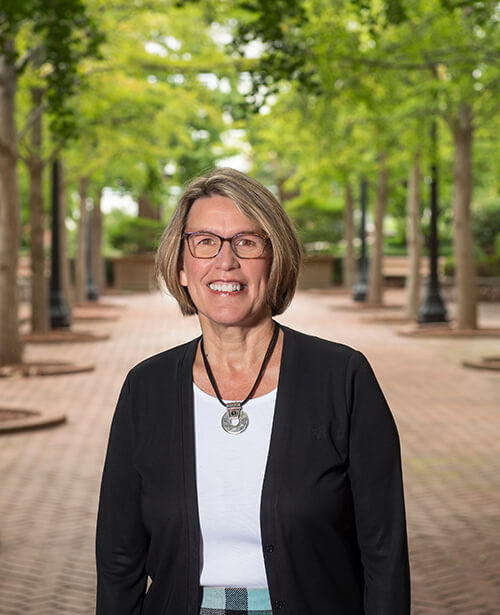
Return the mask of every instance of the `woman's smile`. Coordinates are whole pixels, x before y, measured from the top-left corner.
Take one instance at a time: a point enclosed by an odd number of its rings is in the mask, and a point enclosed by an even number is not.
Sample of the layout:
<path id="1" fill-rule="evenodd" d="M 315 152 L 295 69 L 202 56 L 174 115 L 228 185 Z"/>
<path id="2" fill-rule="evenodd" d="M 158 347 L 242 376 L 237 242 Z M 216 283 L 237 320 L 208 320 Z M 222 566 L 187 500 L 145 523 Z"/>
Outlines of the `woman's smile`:
<path id="1" fill-rule="evenodd" d="M 223 294 L 225 295 L 239 293 L 243 291 L 246 287 L 245 285 L 239 282 L 233 281 L 215 281 L 208 284 L 211 290 L 219 294 Z"/>

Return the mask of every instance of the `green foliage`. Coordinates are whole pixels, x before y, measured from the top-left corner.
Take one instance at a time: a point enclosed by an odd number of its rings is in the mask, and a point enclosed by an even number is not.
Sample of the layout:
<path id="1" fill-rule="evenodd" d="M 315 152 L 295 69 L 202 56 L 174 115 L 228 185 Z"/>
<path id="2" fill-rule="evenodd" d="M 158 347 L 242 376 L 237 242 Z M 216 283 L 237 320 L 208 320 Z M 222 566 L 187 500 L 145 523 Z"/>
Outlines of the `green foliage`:
<path id="1" fill-rule="evenodd" d="M 398 218 L 394 220 L 394 227 L 395 231 L 393 235 L 385 237 L 385 245 L 384 254 L 406 254 L 406 227 L 404 218 Z"/>
<path id="2" fill-rule="evenodd" d="M 493 202 L 488 203 L 473 213 L 473 229 L 475 245 L 481 249 L 487 255 L 496 255 L 500 256 L 500 251 L 497 251 L 497 239 L 500 233 L 500 199 Z"/>
<path id="3" fill-rule="evenodd" d="M 3 0 L 0 11 L 0 45 L 16 37 L 16 54 L 8 57 L 25 67 L 20 80 L 18 126 L 25 126 L 30 113 L 29 86 L 45 84 L 56 131 L 67 132 L 74 111 L 79 139 L 69 144 L 63 153 L 70 190 L 74 190 L 80 177 L 90 177 L 90 196 L 105 185 L 135 197 L 147 194 L 153 204 L 172 205 L 182 185 L 234 152 L 226 131 L 240 129 L 251 146 L 245 152 L 252 164 L 251 173 L 269 185 L 287 205 L 306 245 L 321 241 L 335 246 L 341 235 L 344 186 L 350 181 L 356 199 L 361 175 L 370 181 L 370 203 L 373 207 L 378 154 L 386 153 L 390 184 L 388 214 L 395 219 L 393 236 L 386 239 L 388 252 L 404 250 L 407 171 L 414 152 L 419 152 L 423 176 L 428 175 L 431 156 L 429 126 L 432 118 L 439 122 L 440 188 L 442 252 L 451 251 L 452 133 L 442 128 L 455 123 L 459 106 L 464 100 L 473 107 L 475 134 L 475 202 L 495 199 L 500 190 L 499 104 L 500 62 L 499 13 L 496 2 L 464 0 L 278 0 L 197 1 L 154 0 L 130 4 L 92 0 Z M 475 238 L 487 255 L 494 251 L 494 224 L 480 224 Z M 214 20 L 234 36 L 226 48 L 213 37 Z M 261 41 L 263 54 L 252 61 L 245 56 L 248 45 Z M 251 90 L 242 94 L 240 78 L 253 73 Z M 422 208 L 426 206 L 429 190 L 422 184 Z M 44 156 L 60 144 L 56 134 L 50 148 L 45 147 Z M 210 76 L 216 85 L 208 87 L 201 77 Z M 28 129 L 19 149 L 25 155 Z M 99 57 L 89 58 L 101 40 Z M 262 109 L 260 113 L 249 113 L 249 106 Z M 423 212 L 424 233 L 429 221 Z"/>
<path id="4" fill-rule="evenodd" d="M 46 104 L 51 120 L 51 131 L 55 134 L 66 138 L 75 133 L 75 117 L 72 99 L 77 92 L 80 82 L 79 66 L 85 58 L 97 55 L 102 36 L 88 12 L 86 4 L 81 0 L 4 0 L 0 9 L 0 54 L 4 55 L 9 63 L 14 65 L 18 73 L 24 72 L 28 67 L 36 72 L 43 86 Z"/>
<path id="5" fill-rule="evenodd" d="M 404 3 L 400 0 L 389 0 L 386 2 L 381 3 L 379 2 L 375 3 L 370 0 L 351 0 L 352 5 L 359 13 L 361 20 L 370 26 L 374 26 L 377 22 L 373 15 L 373 10 L 374 6 L 385 19 L 387 24 L 399 24 L 408 19 L 408 13 Z"/>
<path id="6" fill-rule="evenodd" d="M 127 216 L 123 216 L 107 227 L 107 234 L 108 240 L 111 246 L 122 253 L 127 255 L 131 255 L 149 252 L 153 252 L 157 249 L 160 237 L 164 229 L 164 225 L 161 221 L 143 218 Z"/>
<path id="7" fill-rule="evenodd" d="M 252 70 L 252 90 L 248 97 L 249 102 L 258 110 L 265 102 L 264 92 L 268 95 L 275 93 L 279 90 L 277 83 L 281 80 L 295 81 L 320 94 L 320 83 L 313 68 L 308 62 L 309 50 L 308 39 L 302 34 L 310 19 L 303 0 L 282 0 L 271 2 L 264 0 L 241 0 L 235 4 L 243 11 L 234 32 L 231 46 L 239 55 L 245 56 L 247 45 L 256 40 L 265 42 L 265 50 Z"/>
<path id="8" fill-rule="evenodd" d="M 498 200 L 499 199 L 485 203 L 474 211 L 472 217 L 474 240 L 474 255 L 476 263 L 476 271 L 479 276 L 500 276 L 500 204 Z M 449 257 L 445 262 L 445 273 L 448 275 L 454 275 L 455 262 L 453 257 Z"/>
<path id="9" fill-rule="evenodd" d="M 224 115 L 227 105 L 240 96 L 226 86 L 237 78 L 235 68 L 211 37 L 202 6 L 175 7 L 172 2 L 161 0 L 135 5 L 133 11 L 125 4 L 109 4 L 102 0 L 89 0 L 88 4 L 106 37 L 99 60 L 87 63 L 87 87 L 78 102 L 80 139 L 65 154 L 69 183 L 76 184 L 81 176 L 89 177 L 94 187 L 108 186 L 120 192 L 127 193 L 137 200 L 145 194 L 154 206 L 168 204 L 171 194 L 173 200 L 177 188 L 188 180 L 212 167 L 231 150 L 222 141 L 223 131 L 233 127 Z M 216 83 L 224 80 L 225 91 L 207 86 L 202 77 L 208 73 Z"/>
<path id="10" fill-rule="evenodd" d="M 499 257 L 500 259 L 500 232 L 496 234 L 494 246 L 495 250 L 495 255 Z"/>
<path id="11" fill-rule="evenodd" d="M 476 272 L 479 277 L 500 277 L 500 257 L 492 255 L 484 255 L 476 259 Z M 455 260 L 454 256 L 448 256 L 444 262 L 444 274 L 449 277 L 453 277 L 455 273 Z"/>
<path id="12" fill-rule="evenodd" d="M 296 227 L 306 253 L 334 253 L 338 251 L 338 245 L 342 238 L 343 230 L 343 213 L 334 202 L 318 201 L 311 197 L 298 199 L 289 207 L 288 212 Z"/>
<path id="13" fill-rule="evenodd" d="M 46 96 L 52 120 L 51 125 L 52 131 L 59 134 L 66 134 L 74 129 L 74 117 L 73 106 L 69 103 L 76 91 L 78 80 L 78 66 L 82 59 L 97 55 L 98 48 L 103 39 L 102 35 L 97 29 L 93 21 L 89 16 L 83 0 L 47 0 L 42 3 L 41 9 L 34 26 L 34 32 L 42 38 L 44 47 L 43 62 L 51 67 L 46 78 L 47 87 Z"/>

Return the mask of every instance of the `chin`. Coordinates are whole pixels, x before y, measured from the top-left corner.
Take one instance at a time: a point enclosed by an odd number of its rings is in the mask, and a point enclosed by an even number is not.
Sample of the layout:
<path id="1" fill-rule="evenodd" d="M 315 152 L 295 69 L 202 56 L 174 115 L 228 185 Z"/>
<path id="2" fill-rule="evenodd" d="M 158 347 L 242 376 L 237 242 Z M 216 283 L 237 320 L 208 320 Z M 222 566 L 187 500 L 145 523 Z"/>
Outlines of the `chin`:
<path id="1" fill-rule="evenodd" d="M 224 326 L 245 327 L 250 327 L 255 326 L 259 323 L 268 318 L 270 319 L 271 315 L 270 311 L 255 313 L 256 312 L 248 313 L 239 313 L 232 310 L 218 310 L 217 313 L 207 313 L 203 314 L 203 317 L 216 324 Z"/>

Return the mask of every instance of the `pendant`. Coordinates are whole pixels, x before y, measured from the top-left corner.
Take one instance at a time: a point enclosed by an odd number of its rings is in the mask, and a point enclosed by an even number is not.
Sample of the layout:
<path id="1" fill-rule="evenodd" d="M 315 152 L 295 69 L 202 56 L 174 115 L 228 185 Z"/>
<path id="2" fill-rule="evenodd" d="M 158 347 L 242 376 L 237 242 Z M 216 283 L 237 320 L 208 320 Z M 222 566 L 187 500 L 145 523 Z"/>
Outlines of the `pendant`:
<path id="1" fill-rule="evenodd" d="M 224 430 L 230 434 L 239 434 L 243 432 L 247 429 L 249 422 L 248 414 L 243 410 L 240 402 L 229 402 L 227 405 L 227 410 L 222 417 L 221 423 Z"/>

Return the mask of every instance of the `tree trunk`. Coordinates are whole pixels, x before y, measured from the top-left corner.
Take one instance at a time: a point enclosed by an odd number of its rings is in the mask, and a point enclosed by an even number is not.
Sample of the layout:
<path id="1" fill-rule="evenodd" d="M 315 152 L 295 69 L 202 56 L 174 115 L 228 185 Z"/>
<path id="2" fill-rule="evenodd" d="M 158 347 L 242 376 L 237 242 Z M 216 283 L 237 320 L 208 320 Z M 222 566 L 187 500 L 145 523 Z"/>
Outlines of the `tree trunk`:
<path id="1" fill-rule="evenodd" d="M 100 292 L 105 286 L 105 269 L 102 248 L 102 214 L 101 205 L 102 189 L 99 189 L 96 194 L 96 197 L 94 201 L 91 220 L 92 230 L 91 234 L 92 242 L 92 263 L 93 277 L 95 282 Z"/>
<path id="2" fill-rule="evenodd" d="M 149 192 L 144 192 L 139 196 L 138 203 L 138 213 L 139 217 L 160 220 L 160 208 L 153 205 Z"/>
<path id="3" fill-rule="evenodd" d="M 476 275 L 473 248 L 473 240 L 470 211 L 472 188 L 472 150 L 473 128 L 473 111 L 467 104 L 462 104 L 454 126 L 454 142 L 455 146 L 454 167 L 454 193 L 453 200 L 454 224 L 455 276 L 457 303 L 457 312 L 456 321 L 458 329 L 476 329 L 478 325 L 477 320 L 477 296 Z"/>
<path id="4" fill-rule="evenodd" d="M 84 302 L 86 299 L 87 277 L 86 272 L 86 235 L 87 213 L 88 178 L 82 177 L 80 180 L 79 191 L 80 203 L 79 212 L 80 214 L 78 222 L 75 262 L 75 298 L 76 302 Z"/>
<path id="5" fill-rule="evenodd" d="M 66 194 L 65 171 L 63 161 L 60 159 L 59 166 L 59 238 L 60 260 L 60 279 L 62 292 L 70 313 L 75 302 L 74 293 L 74 288 L 71 282 L 70 261 L 68 251 L 67 230 L 66 225 L 67 211 Z"/>
<path id="6" fill-rule="evenodd" d="M 33 332 L 40 333 L 45 333 L 49 331 L 49 318 L 47 288 L 47 282 L 45 271 L 44 233 L 45 229 L 44 218 L 43 181 L 43 171 L 44 163 L 42 159 L 42 125 L 41 106 L 43 94 L 41 89 L 34 87 L 31 91 L 32 103 L 35 115 L 32 127 L 31 152 L 28 162 L 30 181 L 29 199 L 30 211 L 30 243 L 31 265 L 31 327 Z"/>
<path id="7" fill-rule="evenodd" d="M 422 239 L 420 225 L 420 155 L 416 153 L 413 159 L 413 163 L 409 171 L 408 184 L 406 221 L 407 235 L 407 245 L 409 266 L 409 270 L 406 285 L 407 294 L 406 301 L 406 317 L 416 321 L 420 304 L 420 293 L 421 283 L 420 268 L 422 248 Z"/>
<path id="8" fill-rule="evenodd" d="M 386 157 L 385 153 L 381 153 L 379 157 L 379 166 L 375 210 L 375 226 L 374 239 L 370 264 L 370 274 L 368 300 L 369 303 L 378 304 L 382 304 L 383 300 L 383 273 L 382 269 L 383 253 L 383 225 L 388 194 L 388 173 L 386 163 Z"/>
<path id="9" fill-rule="evenodd" d="M 343 264 L 343 285 L 348 288 L 352 287 L 354 283 L 356 268 L 353 245 L 354 237 L 354 221 L 353 217 L 354 203 L 351 183 L 347 182 L 345 189 L 344 233 L 344 238 L 345 250 Z"/>
<path id="10" fill-rule="evenodd" d="M 22 361 L 22 346 L 18 324 L 18 297 L 17 276 L 20 236 L 20 207 L 17 177 L 17 152 L 15 118 L 15 99 L 17 83 L 16 73 L 12 67 L 6 63 L 5 55 L 0 55 L 0 366 Z M 14 48 L 13 41 L 6 41 L 0 52 L 12 53 Z"/>

